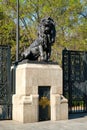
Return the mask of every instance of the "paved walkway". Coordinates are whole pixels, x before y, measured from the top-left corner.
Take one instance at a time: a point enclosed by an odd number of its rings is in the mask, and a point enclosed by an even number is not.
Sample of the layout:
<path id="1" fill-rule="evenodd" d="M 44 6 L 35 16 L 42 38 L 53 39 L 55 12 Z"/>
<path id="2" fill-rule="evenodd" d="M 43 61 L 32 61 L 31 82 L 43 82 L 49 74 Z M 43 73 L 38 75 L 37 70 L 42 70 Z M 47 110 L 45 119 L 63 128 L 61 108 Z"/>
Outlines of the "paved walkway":
<path id="1" fill-rule="evenodd" d="M 44 122 L 30 123 L 24 124 L 14 121 L 10 120 L 12 121 L 7 120 L 9 121 L 0 121 L 0 130 L 87 130 L 87 114 L 82 114 L 84 115 L 74 115 L 69 117 L 72 119 L 67 120 L 63 121 L 65 120 L 59 121 L 48 121 Z"/>

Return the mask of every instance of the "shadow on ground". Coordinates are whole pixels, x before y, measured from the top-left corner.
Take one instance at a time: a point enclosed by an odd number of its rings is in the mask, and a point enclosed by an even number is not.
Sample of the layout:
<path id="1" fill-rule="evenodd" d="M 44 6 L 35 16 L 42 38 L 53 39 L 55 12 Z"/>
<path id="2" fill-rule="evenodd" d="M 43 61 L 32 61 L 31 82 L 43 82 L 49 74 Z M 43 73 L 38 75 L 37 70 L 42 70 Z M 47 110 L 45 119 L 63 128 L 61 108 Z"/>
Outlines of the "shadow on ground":
<path id="1" fill-rule="evenodd" d="M 87 116 L 87 113 L 77 113 L 75 114 L 69 114 L 69 119 L 73 119 L 80 118 L 85 118 L 83 117 Z"/>

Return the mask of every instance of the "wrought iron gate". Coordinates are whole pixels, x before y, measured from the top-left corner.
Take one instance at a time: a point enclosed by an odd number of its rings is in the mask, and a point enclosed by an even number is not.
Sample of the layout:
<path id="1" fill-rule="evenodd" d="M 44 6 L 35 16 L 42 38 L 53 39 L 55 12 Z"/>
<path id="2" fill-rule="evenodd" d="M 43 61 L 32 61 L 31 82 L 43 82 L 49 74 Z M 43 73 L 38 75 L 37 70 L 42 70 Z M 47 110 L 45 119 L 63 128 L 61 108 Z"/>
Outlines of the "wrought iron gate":
<path id="1" fill-rule="evenodd" d="M 68 102 L 69 106 L 69 113 L 82 112 L 87 112 L 87 52 L 79 51 L 74 51 L 66 50 L 67 49 L 63 50 L 63 95 L 67 98 L 69 103 Z"/>
<path id="2" fill-rule="evenodd" d="M 12 107 L 11 103 L 12 105 L 11 100 L 11 95 L 10 80 L 10 47 L 8 46 L 0 45 L 0 120 L 3 119 L 11 119 L 11 105 Z"/>

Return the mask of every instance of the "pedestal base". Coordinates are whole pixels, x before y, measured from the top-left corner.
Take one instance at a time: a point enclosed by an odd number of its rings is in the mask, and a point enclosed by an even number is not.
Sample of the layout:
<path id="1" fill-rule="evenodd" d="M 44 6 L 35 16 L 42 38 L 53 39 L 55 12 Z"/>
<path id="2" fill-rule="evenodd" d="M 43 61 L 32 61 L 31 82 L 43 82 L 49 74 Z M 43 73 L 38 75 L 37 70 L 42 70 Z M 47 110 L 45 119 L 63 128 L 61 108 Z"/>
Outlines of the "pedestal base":
<path id="1" fill-rule="evenodd" d="M 64 119 L 68 119 L 68 103 L 66 99 L 62 96 L 62 70 L 58 65 L 40 64 L 29 64 L 28 63 L 19 65 L 18 66 L 16 70 L 16 93 L 17 94 L 13 95 L 13 120 L 19 121 L 25 123 L 35 122 L 39 121 L 38 116 L 39 118 L 39 95 L 38 90 L 39 86 L 44 86 L 42 87 L 50 86 L 50 106 L 51 110 L 50 114 L 51 120 L 55 121 L 58 120 Z"/>
<path id="2" fill-rule="evenodd" d="M 38 96 L 34 95 L 30 96 L 20 96 L 14 95 L 13 98 L 13 120 L 19 121 L 25 123 L 37 122 L 38 120 Z"/>

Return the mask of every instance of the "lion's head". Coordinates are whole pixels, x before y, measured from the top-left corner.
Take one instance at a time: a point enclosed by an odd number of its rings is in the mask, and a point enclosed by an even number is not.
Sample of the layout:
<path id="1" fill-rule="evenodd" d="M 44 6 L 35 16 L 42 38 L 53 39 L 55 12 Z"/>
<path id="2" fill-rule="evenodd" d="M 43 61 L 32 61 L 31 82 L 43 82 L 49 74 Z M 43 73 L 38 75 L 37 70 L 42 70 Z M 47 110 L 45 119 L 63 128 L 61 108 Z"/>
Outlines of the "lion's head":
<path id="1" fill-rule="evenodd" d="M 45 38 L 48 34 L 50 38 L 50 43 L 54 43 L 56 34 L 55 25 L 55 24 L 52 18 L 48 17 L 44 18 L 43 18 L 40 23 L 38 29 L 38 36 L 42 38 Z"/>

